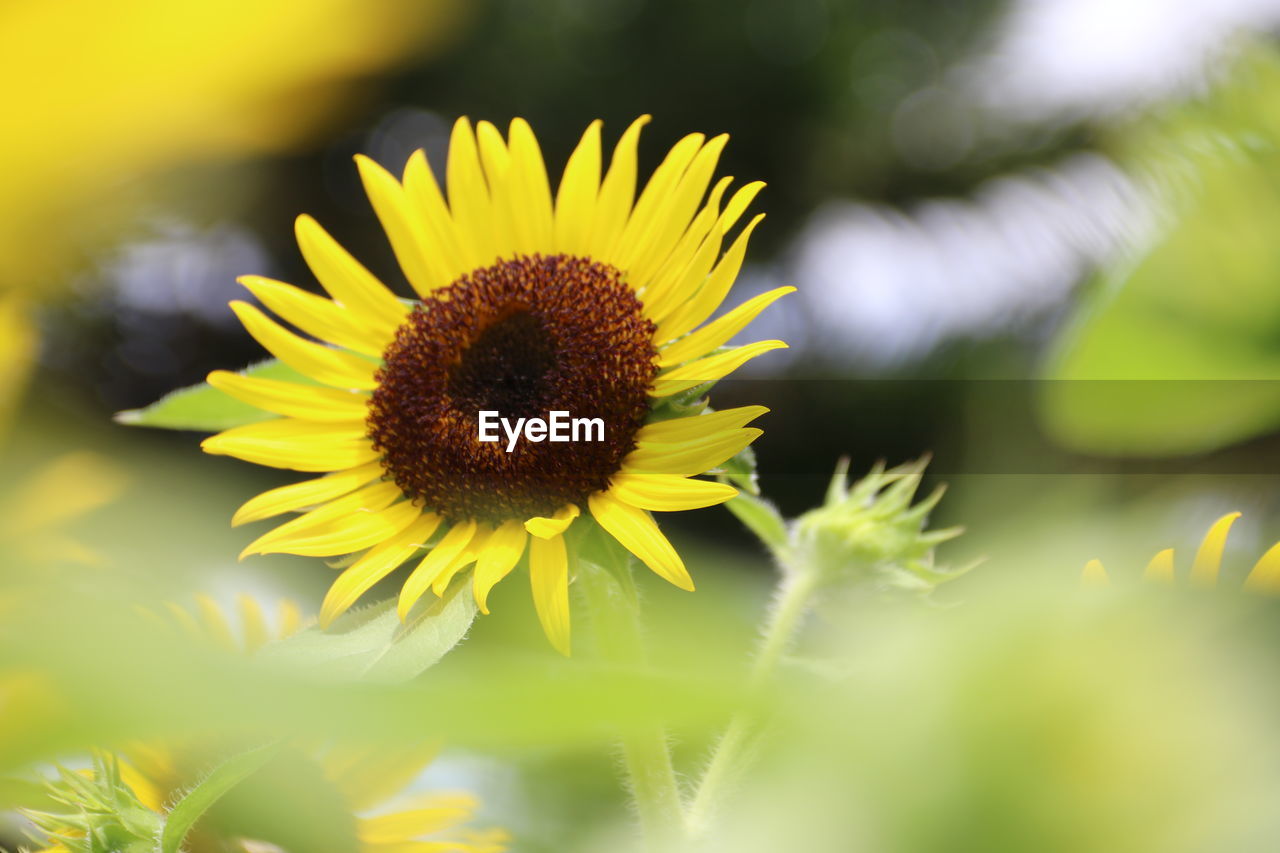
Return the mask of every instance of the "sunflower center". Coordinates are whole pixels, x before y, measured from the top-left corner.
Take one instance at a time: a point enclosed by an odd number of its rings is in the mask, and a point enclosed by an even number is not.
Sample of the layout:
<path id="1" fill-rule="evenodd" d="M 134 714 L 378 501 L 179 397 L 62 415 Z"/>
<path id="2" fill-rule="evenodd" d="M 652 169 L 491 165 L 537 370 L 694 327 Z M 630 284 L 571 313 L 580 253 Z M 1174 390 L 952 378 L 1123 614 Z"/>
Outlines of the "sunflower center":
<path id="1" fill-rule="evenodd" d="M 386 351 L 370 403 L 368 431 L 388 476 L 412 499 L 452 521 L 472 519 L 492 523 L 552 514 L 567 503 L 582 504 L 590 493 L 606 488 L 633 446 L 648 409 L 648 390 L 656 373 L 653 323 L 646 318 L 634 293 L 616 268 L 579 256 L 522 256 L 473 271 L 429 295 L 413 308 Z M 492 411 L 513 424 L 520 418 L 549 418 L 552 411 L 566 412 L 570 418 L 597 418 L 605 424 L 601 441 L 519 441 L 510 449 L 507 440 L 481 442 L 479 432 L 481 411 Z"/>

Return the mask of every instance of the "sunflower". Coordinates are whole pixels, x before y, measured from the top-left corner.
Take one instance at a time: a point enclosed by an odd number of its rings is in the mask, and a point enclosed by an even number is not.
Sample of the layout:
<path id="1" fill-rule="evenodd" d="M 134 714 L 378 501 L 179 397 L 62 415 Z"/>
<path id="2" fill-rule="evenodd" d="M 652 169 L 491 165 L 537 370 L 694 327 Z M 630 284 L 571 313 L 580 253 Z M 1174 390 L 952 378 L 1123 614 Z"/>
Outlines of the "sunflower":
<path id="1" fill-rule="evenodd" d="M 1206 587 L 1215 586 L 1219 577 L 1226 544 L 1232 525 L 1243 514 L 1237 511 L 1223 515 L 1211 525 L 1197 549 L 1188 577 L 1191 584 Z M 1275 543 L 1259 558 L 1245 578 L 1242 588 L 1247 591 L 1269 595 L 1280 595 L 1280 543 Z M 1172 585 L 1175 581 L 1175 549 L 1167 548 L 1156 553 L 1148 563 L 1143 574 L 1143 581 Z M 1081 578 L 1088 585 L 1101 586 L 1109 584 L 1109 575 L 1100 560 L 1094 559 L 1087 561 Z"/>
<path id="2" fill-rule="evenodd" d="M 749 183 L 725 198 L 732 178 L 711 181 L 727 136 L 688 135 L 676 143 L 637 196 L 637 149 L 644 116 L 624 132 L 602 177 L 601 122 L 591 123 L 570 157 L 554 198 L 536 138 L 526 121 L 513 119 L 506 140 L 492 124 L 459 119 L 452 130 L 443 194 L 422 151 L 410 157 L 400 181 L 365 156 L 355 158 L 365 189 L 417 299 L 401 302 L 307 215 L 296 220 L 298 246 L 329 299 L 255 275 L 240 280 L 263 305 L 318 343 L 288 330 L 245 301 L 231 306 L 255 340 L 306 379 L 306 384 L 216 370 L 209 384 L 279 417 L 231 429 L 204 440 L 204 450 L 261 464 L 325 475 L 263 493 L 240 507 L 233 525 L 302 512 L 249 544 L 243 554 L 357 555 L 330 588 L 319 618 L 325 627 L 388 573 L 416 558 L 398 597 L 402 619 L 428 589 L 439 595 L 469 566 L 476 604 L 486 614 L 489 591 L 527 556 L 533 597 L 545 633 L 559 651 L 569 653 L 570 528 L 588 515 L 658 576 L 691 591 L 693 579 L 649 512 L 689 510 L 722 503 L 737 494 L 731 486 L 696 478 L 743 451 L 762 432 L 747 425 L 768 410 L 757 405 L 725 410 L 661 405 L 663 398 L 691 394 L 763 353 L 786 345 L 770 340 L 725 349 L 723 345 L 792 287 L 772 289 L 707 322 L 724 301 L 743 262 L 748 240 L 763 215 L 735 228 L 763 183 Z M 515 424 L 531 422 L 522 441 L 481 441 L 482 411 Z M 587 424 L 579 441 L 544 440 L 556 412 Z"/>
<path id="3" fill-rule="evenodd" d="M 480 805 L 475 795 L 465 791 L 404 792 L 438 754 L 435 744 L 390 749 L 337 746 L 296 747 L 280 759 L 274 773 L 268 765 L 269 783 L 291 788 L 300 780 L 289 773 L 319 777 L 320 787 L 301 786 L 323 801 L 323 808 L 341 807 L 338 824 L 351 823 L 361 853 L 387 853 L 412 850 L 427 853 L 500 853 L 508 848 L 509 834 L 499 828 L 473 829 L 466 824 Z M 102 756 L 132 801 L 158 820 L 217 760 L 227 756 L 227 744 L 203 741 L 131 743 L 119 756 Z M 253 597 L 241 595 L 232 613 L 208 596 L 199 595 L 194 609 L 171 603 L 164 614 L 145 609 L 141 613 L 196 640 L 231 652 L 251 654 L 270 642 L 288 637 L 304 626 L 299 609 L 292 601 L 282 600 L 274 614 L 268 614 Z M 201 820 L 183 848 L 192 851 L 239 851 L 243 853 L 280 849 L 237 832 L 233 821 Z M 36 814 L 36 823 L 45 830 L 44 852 L 72 853 L 83 848 L 83 822 L 58 821 L 58 815 Z M 104 824 L 120 818 L 120 814 L 105 813 L 99 816 Z M 85 805 L 74 795 L 67 804 Z"/>

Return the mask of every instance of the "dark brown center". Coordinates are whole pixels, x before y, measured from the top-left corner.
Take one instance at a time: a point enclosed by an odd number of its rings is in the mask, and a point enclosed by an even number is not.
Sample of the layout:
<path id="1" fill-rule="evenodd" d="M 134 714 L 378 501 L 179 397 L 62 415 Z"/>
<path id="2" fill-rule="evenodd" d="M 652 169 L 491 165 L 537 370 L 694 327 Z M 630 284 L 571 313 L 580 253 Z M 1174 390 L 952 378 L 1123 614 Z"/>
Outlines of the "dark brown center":
<path id="1" fill-rule="evenodd" d="M 369 433 L 387 474 L 410 498 L 453 521 L 471 519 L 492 523 L 552 514 L 567 503 L 583 503 L 590 493 L 606 488 L 633 444 L 648 409 L 648 390 L 656 373 L 653 325 L 618 269 L 584 257 L 526 255 L 475 271 L 432 293 L 413 308 L 385 353 L 370 404 Z M 601 419 L 603 439 L 560 442 L 519 438 L 509 453 L 507 432 L 499 425 L 497 442 L 479 441 L 479 412 L 494 411 L 513 428 L 520 418 L 549 420 L 553 411 L 565 412 L 568 419 Z M 598 431 L 582 429 L 578 438 L 598 438 Z"/>

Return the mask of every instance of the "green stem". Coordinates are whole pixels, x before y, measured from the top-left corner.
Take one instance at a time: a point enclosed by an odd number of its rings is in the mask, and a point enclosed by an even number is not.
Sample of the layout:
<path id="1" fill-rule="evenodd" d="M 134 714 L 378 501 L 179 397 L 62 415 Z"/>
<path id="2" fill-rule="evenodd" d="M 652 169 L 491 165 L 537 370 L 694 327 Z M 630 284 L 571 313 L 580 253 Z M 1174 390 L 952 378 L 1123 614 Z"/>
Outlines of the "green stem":
<path id="1" fill-rule="evenodd" d="M 816 585 L 816 579 L 812 572 L 802 571 L 786 574 L 776 593 L 762 636 L 760 647 L 750 672 L 749 685 L 752 692 L 761 690 L 772 678 L 783 655 L 795 637 Z M 750 742 L 756 722 L 749 712 L 740 711 L 732 719 L 715 748 L 700 781 L 687 813 L 686 825 L 693 836 L 701 836 L 707 831 L 719 800 L 725 789 L 741 771 L 744 754 Z"/>
<path id="2" fill-rule="evenodd" d="M 647 849 L 666 853 L 683 838 L 683 806 L 665 732 L 658 726 L 622 734 L 620 741 L 630 789 Z M 632 667 L 644 665 L 644 649 L 638 597 L 631 579 L 629 560 L 615 572 L 587 563 L 579 564 L 578 584 L 587 598 L 601 653 L 611 663 Z"/>

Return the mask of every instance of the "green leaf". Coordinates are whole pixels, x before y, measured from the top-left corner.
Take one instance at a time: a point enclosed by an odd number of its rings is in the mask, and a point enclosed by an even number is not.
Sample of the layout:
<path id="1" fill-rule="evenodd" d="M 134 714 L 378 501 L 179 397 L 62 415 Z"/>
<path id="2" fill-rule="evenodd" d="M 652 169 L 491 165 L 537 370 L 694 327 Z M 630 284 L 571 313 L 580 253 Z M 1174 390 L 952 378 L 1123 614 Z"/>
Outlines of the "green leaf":
<path id="1" fill-rule="evenodd" d="M 147 407 L 118 412 L 115 416 L 116 422 L 127 425 L 180 430 L 216 432 L 238 426 L 275 418 L 277 415 L 240 401 L 205 383 L 173 391 Z M 271 359 L 251 366 L 242 371 L 242 375 L 310 384 L 316 384 L 281 361 Z"/>
<path id="2" fill-rule="evenodd" d="M 762 498 L 743 492 L 726 503 L 727 508 L 756 536 L 773 552 L 779 553 L 787 547 L 789 538 L 786 522 L 773 504 Z"/>
<path id="3" fill-rule="evenodd" d="M 436 663 L 465 637 L 478 611 L 468 583 L 452 584 L 441 599 L 428 595 L 425 605 L 420 601 L 403 625 L 398 618 L 395 598 L 347 615 L 327 631 L 315 627 L 262 650 L 258 659 L 272 664 L 313 671 L 327 679 L 396 682 L 411 679 Z"/>
<path id="4" fill-rule="evenodd" d="M 168 814 L 161 837 L 160 853 L 180 853 L 185 838 L 197 821 L 221 798 L 264 766 L 277 752 L 281 746 L 281 742 L 274 742 L 236 755 L 219 765 L 179 801 Z"/>
<path id="5" fill-rule="evenodd" d="M 726 479 L 739 488 L 755 496 L 759 495 L 757 458 L 752 447 L 748 446 L 720 466 L 722 480 Z"/>

